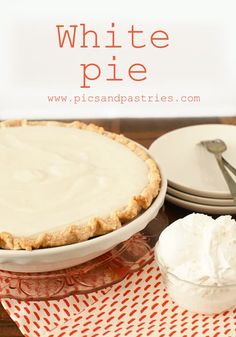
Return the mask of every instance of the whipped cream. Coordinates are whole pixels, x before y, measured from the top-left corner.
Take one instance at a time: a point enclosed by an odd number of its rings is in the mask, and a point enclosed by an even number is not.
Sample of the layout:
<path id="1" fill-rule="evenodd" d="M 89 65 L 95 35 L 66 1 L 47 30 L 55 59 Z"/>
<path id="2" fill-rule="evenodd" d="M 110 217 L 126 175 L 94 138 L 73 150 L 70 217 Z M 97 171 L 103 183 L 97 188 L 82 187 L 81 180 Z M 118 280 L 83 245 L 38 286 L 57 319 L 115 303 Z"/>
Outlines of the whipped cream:
<path id="1" fill-rule="evenodd" d="M 156 256 L 166 280 L 167 290 L 173 299 L 182 306 L 193 311 L 204 313 L 218 313 L 236 304 L 236 221 L 230 216 L 220 216 L 215 220 L 209 216 L 201 214 L 191 214 L 174 222 L 161 233 L 156 250 Z"/>

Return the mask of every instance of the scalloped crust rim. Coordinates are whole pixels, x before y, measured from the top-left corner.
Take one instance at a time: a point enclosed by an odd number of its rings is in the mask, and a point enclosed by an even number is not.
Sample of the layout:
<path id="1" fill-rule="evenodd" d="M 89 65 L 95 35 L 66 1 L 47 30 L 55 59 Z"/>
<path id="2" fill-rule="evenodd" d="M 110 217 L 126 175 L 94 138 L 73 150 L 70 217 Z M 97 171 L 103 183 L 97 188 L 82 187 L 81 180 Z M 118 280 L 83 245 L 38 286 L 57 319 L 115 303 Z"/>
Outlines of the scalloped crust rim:
<path id="1" fill-rule="evenodd" d="M 34 238 L 26 237 L 17 237 L 12 233 L 0 232 L 0 248 L 17 250 L 21 249 L 28 250 L 53 247 L 66 245 L 83 241 L 95 236 L 102 235 L 120 228 L 124 224 L 133 219 L 141 212 L 149 207 L 153 200 L 158 194 L 160 189 L 161 181 L 160 173 L 156 163 L 148 154 L 148 153 L 133 141 L 121 135 L 106 131 L 104 129 L 93 124 L 88 124 L 78 121 L 68 123 L 56 121 L 39 121 L 17 120 L 7 120 L 0 123 L 0 128 L 13 127 L 53 126 L 70 128 L 85 129 L 94 132 L 112 139 L 126 146 L 145 162 L 147 164 L 149 171 L 149 184 L 143 189 L 141 193 L 132 197 L 126 207 L 122 209 L 116 210 L 106 218 L 98 217 L 91 218 L 86 225 L 80 226 L 75 223 L 68 225 L 61 231 L 50 233 L 43 233 Z"/>

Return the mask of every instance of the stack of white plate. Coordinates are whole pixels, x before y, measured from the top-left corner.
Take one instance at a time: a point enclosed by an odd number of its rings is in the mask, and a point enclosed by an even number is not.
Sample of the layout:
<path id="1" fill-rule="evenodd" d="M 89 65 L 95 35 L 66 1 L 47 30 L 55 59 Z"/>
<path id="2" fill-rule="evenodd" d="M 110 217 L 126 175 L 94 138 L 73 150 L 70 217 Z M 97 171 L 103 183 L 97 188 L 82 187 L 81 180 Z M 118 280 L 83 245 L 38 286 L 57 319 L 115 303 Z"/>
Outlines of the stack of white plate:
<path id="1" fill-rule="evenodd" d="M 219 138 L 223 140 L 227 146 L 227 151 L 222 155 L 236 168 L 236 126 L 232 125 L 212 124 L 206 125 L 195 125 L 175 130 L 164 135 L 157 139 L 150 147 L 150 151 L 162 168 L 168 180 L 168 185 L 166 199 L 170 202 L 178 206 L 198 212 L 202 212 L 212 214 L 236 214 L 236 206 L 235 206 L 227 185 L 215 159 L 213 154 L 210 153 L 202 146 L 198 143 L 203 140 L 209 140 Z M 231 176 L 236 180 L 236 177 Z"/>

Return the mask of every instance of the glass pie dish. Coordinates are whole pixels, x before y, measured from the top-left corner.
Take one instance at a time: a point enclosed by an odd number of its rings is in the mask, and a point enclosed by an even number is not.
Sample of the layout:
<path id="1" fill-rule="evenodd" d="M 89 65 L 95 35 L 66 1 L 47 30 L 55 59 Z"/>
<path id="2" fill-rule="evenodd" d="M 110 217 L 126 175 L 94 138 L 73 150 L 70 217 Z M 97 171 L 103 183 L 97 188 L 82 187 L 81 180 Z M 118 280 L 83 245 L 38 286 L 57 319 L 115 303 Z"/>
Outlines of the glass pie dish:
<path id="1" fill-rule="evenodd" d="M 115 230 L 106 234 L 92 238 L 86 241 L 63 246 L 39 249 L 35 249 L 31 251 L 19 250 L 10 250 L 0 249 L 0 270 L 3 270 L 17 272 L 44 272 L 68 268 L 91 260 L 107 252 L 120 243 L 125 241 L 145 228 L 147 224 L 155 218 L 163 205 L 167 187 L 167 181 L 161 169 L 159 167 L 161 176 L 161 187 L 158 195 L 149 207 L 134 219 Z"/>

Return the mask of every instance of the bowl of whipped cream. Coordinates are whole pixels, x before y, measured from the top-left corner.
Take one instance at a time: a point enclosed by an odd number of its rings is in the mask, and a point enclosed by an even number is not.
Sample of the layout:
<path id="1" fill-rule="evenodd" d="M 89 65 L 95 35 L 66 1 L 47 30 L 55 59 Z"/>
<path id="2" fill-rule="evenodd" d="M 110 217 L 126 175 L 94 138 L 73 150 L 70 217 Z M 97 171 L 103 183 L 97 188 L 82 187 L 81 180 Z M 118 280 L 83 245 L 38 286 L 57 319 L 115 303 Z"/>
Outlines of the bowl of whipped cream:
<path id="1" fill-rule="evenodd" d="M 161 271 L 165 287 L 170 297 L 181 307 L 197 313 L 206 314 L 217 314 L 236 306 L 236 221 L 230 216 L 221 216 L 216 219 L 206 215 L 194 213 L 174 222 L 163 231 L 155 248 L 155 257 Z"/>

